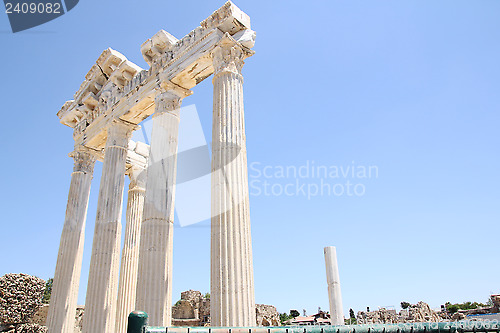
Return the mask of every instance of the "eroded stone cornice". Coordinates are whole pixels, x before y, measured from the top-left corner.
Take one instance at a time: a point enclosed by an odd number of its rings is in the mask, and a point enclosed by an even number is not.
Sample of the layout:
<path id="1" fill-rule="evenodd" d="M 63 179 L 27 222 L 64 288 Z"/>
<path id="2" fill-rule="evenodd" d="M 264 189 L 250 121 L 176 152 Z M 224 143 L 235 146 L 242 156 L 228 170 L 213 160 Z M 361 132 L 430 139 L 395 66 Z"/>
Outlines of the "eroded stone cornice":
<path id="1" fill-rule="evenodd" d="M 66 102 L 58 113 L 61 123 L 74 128 L 73 136 L 76 144 L 81 144 L 99 151 L 104 147 L 106 135 L 104 130 L 110 120 L 118 118 L 133 124 L 138 124 L 150 116 L 154 110 L 154 98 L 158 91 L 168 86 L 176 87 L 187 91 L 214 73 L 212 51 L 223 40 L 229 40 L 239 45 L 247 58 L 254 53 L 250 49 L 254 45 L 255 33 L 250 28 L 250 18 L 231 2 L 227 2 L 182 39 L 178 40 L 163 29 L 142 44 L 141 51 L 150 68 L 146 71 L 129 61 L 123 54 L 109 48 L 102 53 L 85 77 L 85 79 L 71 101 Z"/>

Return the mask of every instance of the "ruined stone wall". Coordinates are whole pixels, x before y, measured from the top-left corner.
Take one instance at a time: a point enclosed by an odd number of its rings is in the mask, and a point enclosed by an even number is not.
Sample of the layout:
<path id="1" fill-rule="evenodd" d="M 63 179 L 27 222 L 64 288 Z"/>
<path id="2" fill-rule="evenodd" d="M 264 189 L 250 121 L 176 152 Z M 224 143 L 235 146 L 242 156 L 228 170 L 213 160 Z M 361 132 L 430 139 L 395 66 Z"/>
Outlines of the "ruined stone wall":
<path id="1" fill-rule="evenodd" d="M 257 326 L 280 326 L 281 324 L 279 314 L 275 306 L 270 305 L 260 304 L 256 304 L 256 314 Z"/>
<path id="2" fill-rule="evenodd" d="M 496 308 L 497 312 L 500 312 L 500 295 L 491 295 L 491 299 L 493 303 L 494 308 Z"/>
<path id="3" fill-rule="evenodd" d="M 20 324 L 22 325 L 18 326 L 17 331 L 13 330 L 9 332 L 24 333 L 46 333 L 48 329 L 46 328 L 48 327 L 37 324 L 28 323 L 24 324 Z"/>
<path id="4" fill-rule="evenodd" d="M 29 321 L 30 324 L 34 324 L 38 325 L 43 326 L 46 324 L 47 317 L 49 306 L 48 304 L 43 304 L 38 310 L 32 317 Z M 82 325 L 84 310 L 84 306 L 77 306 L 75 320 L 75 328 L 74 333 L 81 333 L 82 331 Z"/>
<path id="5" fill-rule="evenodd" d="M 175 326 L 209 326 L 210 322 L 210 298 L 205 298 L 200 291 L 189 290 L 181 293 L 181 299 L 172 307 L 172 324 Z M 256 326 L 279 326 L 281 325 L 278 311 L 273 305 L 256 304 Z"/>
<path id="6" fill-rule="evenodd" d="M 195 309 L 194 305 L 190 302 L 186 300 L 180 300 L 173 306 L 172 313 L 172 317 L 176 319 L 198 319 L 198 316 L 195 315 Z"/>
<path id="7" fill-rule="evenodd" d="M 374 311 L 366 312 L 360 311 L 357 315 L 357 320 L 358 324 L 381 324 L 402 323 L 425 322 L 437 322 L 445 320 L 446 318 L 441 317 L 440 314 L 432 310 L 429 305 L 423 302 L 419 302 L 416 304 L 410 306 L 407 310 L 403 310 L 398 313 L 394 310 L 388 310 L 384 308 Z"/>
<path id="8" fill-rule="evenodd" d="M 46 321 L 48 313 L 49 305 L 50 304 L 43 304 L 35 313 L 29 321 L 29 322 L 33 324 L 46 325 Z"/>
<path id="9" fill-rule="evenodd" d="M 172 324 L 175 326 L 205 326 L 209 323 L 210 313 L 210 299 L 204 297 L 200 291 L 189 290 L 181 293 L 181 298 L 172 308 Z"/>

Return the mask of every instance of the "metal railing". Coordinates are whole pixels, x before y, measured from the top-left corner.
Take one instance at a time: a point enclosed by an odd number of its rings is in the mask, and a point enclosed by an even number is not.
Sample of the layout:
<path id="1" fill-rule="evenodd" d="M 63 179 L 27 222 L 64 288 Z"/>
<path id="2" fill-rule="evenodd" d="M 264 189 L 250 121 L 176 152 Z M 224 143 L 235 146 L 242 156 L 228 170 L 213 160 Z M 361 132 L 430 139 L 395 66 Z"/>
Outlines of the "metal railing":
<path id="1" fill-rule="evenodd" d="M 415 323 L 385 324 L 343 325 L 330 326 L 330 325 L 289 326 L 267 327 L 153 327 L 147 326 L 147 321 L 148 317 L 145 312 L 135 311 L 129 315 L 127 333 L 465 333 L 495 332 L 500 333 L 500 325 L 498 321 L 469 321 L 445 322 Z"/>

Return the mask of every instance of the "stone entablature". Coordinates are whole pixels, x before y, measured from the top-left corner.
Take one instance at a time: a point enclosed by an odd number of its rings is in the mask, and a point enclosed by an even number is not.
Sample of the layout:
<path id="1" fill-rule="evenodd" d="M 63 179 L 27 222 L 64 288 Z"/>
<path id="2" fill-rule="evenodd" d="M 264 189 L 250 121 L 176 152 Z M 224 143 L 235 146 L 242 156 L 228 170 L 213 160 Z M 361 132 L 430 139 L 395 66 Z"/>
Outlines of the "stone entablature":
<path id="1" fill-rule="evenodd" d="M 224 6 L 215 12 L 198 27 L 179 40 L 162 29 L 141 46 L 141 51 L 150 68 L 145 70 L 131 62 L 122 54 L 109 48 L 102 53 L 85 77 L 84 81 L 74 96 L 74 100 L 67 101 L 57 114 L 62 124 L 74 128 L 75 144 L 82 144 L 94 150 L 103 150 L 106 139 L 106 125 L 112 118 L 119 118 L 133 124 L 138 124 L 154 112 L 154 97 L 157 91 L 166 84 L 188 90 L 214 73 L 211 55 L 214 48 L 224 39 L 228 39 L 242 48 L 245 58 L 253 54 L 252 49 L 256 33 L 250 30 L 250 18 L 229 1 Z"/>
<path id="2" fill-rule="evenodd" d="M 133 167 L 144 169 L 147 165 L 147 162 L 149 154 L 149 145 L 142 142 L 135 142 L 130 140 L 128 145 L 126 159 L 126 169 L 128 170 Z M 96 151 L 89 149 L 82 148 L 83 150 L 94 156 L 96 160 L 102 162 L 104 159 L 104 151 Z M 74 152 L 70 154 L 71 158 L 75 153 Z"/>

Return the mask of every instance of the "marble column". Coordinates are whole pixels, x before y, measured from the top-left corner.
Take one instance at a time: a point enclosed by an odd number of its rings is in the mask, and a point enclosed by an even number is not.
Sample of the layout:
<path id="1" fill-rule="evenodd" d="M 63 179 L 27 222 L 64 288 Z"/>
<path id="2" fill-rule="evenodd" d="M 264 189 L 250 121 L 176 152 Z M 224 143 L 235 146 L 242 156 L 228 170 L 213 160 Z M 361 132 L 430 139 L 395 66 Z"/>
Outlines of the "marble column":
<path id="1" fill-rule="evenodd" d="M 108 134 L 106 142 L 98 202 L 88 283 L 83 324 L 83 333 L 114 333 L 116 318 L 116 309 L 120 255 L 122 203 L 123 199 L 125 168 L 128 144 L 134 125 L 118 120 L 114 120 L 107 130 Z"/>
<path id="2" fill-rule="evenodd" d="M 65 219 L 59 249 L 53 283 L 53 287 L 47 319 L 47 325 L 49 333 L 74 333 L 74 328 L 77 302 L 83 254 L 85 228 L 85 224 L 93 170 L 95 162 L 95 158 L 86 151 L 78 150 L 69 155 L 75 160 L 74 169 L 72 174 Z"/>
<path id="3" fill-rule="evenodd" d="M 144 202 L 146 173 L 145 169 L 137 166 L 132 166 L 128 172 L 130 180 L 128 195 L 124 244 L 122 252 L 118 292 L 116 324 L 115 333 L 126 333 L 127 329 L 127 320 L 128 316 L 135 308 L 138 265 L 140 237 L 140 229 L 142 221 Z"/>
<path id="4" fill-rule="evenodd" d="M 243 79 L 241 72 L 244 56 L 242 48 L 233 41 L 225 38 L 212 54 L 215 71 L 213 82 L 214 88 L 213 99 L 212 160 L 212 194 L 211 245 L 211 326 L 256 326 L 252 251 L 250 225 L 248 179 L 243 99 Z"/>
<path id="5" fill-rule="evenodd" d="M 342 301 L 339 275 L 337 259 L 336 252 L 336 248 L 332 246 L 328 247 L 325 247 L 324 250 L 328 290 L 330 310 L 331 325 L 344 325 L 344 319 L 342 305 Z"/>
<path id="6" fill-rule="evenodd" d="M 181 100 L 185 95 L 180 95 L 172 90 L 167 91 L 163 90 L 155 97 L 155 111 L 153 115 L 153 120 L 150 149 L 147 171 L 146 191 L 139 253 L 139 268 L 137 288 L 136 310 L 145 311 L 149 316 L 149 326 L 171 326 L 172 298 L 172 273 L 174 206 L 179 123 Z"/>

